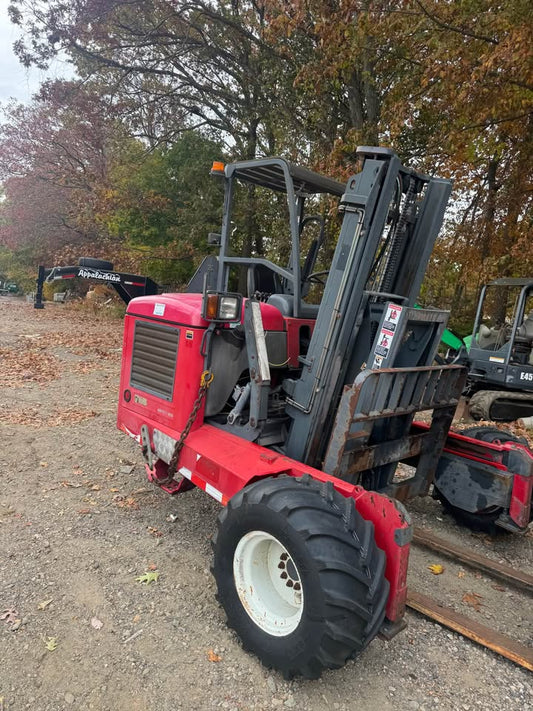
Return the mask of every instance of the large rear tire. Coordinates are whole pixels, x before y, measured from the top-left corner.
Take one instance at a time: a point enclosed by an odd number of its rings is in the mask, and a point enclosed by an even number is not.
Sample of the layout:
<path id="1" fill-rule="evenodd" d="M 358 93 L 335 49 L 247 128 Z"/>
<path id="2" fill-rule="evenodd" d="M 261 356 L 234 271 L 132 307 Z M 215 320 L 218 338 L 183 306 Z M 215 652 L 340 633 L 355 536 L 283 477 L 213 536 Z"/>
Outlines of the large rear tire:
<path id="1" fill-rule="evenodd" d="M 447 511 L 460 523 L 476 531 L 485 531 L 490 533 L 494 533 L 496 529 L 496 521 L 503 512 L 503 508 L 498 506 L 494 506 L 475 512 L 470 512 L 453 505 L 439 489 L 437 484 L 434 484 L 435 496 L 441 501 L 443 508 Z M 502 443 L 511 441 L 528 445 L 526 438 L 516 436 L 504 430 L 489 426 L 478 426 L 462 430 L 460 434 L 482 441 L 491 443 L 500 442 Z M 506 530 L 498 528 L 499 531 Z"/>
<path id="2" fill-rule="evenodd" d="M 357 511 L 353 500 L 344 498 L 329 484 L 323 484 L 309 477 L 299 478 L 281 477 L 255 482 L 234 496 L 219 516 L 218 531 L 213 541 L 214 557 L 213 571 L 218 589 L 218 598 L 225 610 L 229 624 L 241 638 L 244 648 L 255 653 L 266 666 L 278 669 L 288 678 L 300 674 L 308 678 L 318 678 L 324 669 L 342 667 L 348 659 L 360 653 L 378 632 L 384 618 L 389 586 L 384 576 L 385 554 L 375 543 L 372 523 L 363 519 Z"/>

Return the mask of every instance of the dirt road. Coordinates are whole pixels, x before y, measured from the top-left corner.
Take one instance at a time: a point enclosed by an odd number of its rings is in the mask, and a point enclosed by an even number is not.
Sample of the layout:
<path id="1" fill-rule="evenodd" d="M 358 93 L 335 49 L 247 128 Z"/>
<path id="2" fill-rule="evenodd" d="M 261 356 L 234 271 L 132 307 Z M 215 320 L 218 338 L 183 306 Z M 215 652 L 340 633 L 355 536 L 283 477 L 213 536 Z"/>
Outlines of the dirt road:
<path id="1" fill-rule="evenodd" d="M 376 639 L 359 659 L 317 681 L 285 681 L 242 650 L 215 601 L 210 546 L 218 505 L 198 490 L 173 499 L 146 482 L 137 445 L 116 430 L 115 411 L 120 363 L 121 321 L 101 318 L 67 305 L 51 305 L 39 312 L 18 298 L 0 299 L 0 427 L 2 436 L 0 510 L 0 612 L 12 611 L 0 623 L 0 710 L 62 711 L 66 709 L 106 711 L 163 711 L 193 709 L 265 710 L 274 708 L 363 710 L 500 709 L 523 711 L 533 699 L 530 673 L 412 613 L 407 630 L 389 643 Z M 432 576 L 426 563 L 443 561 L 413 556 L 412 583 L 488 624 L 496 623 L 526 643 L 532 639 L 531 611 L 511 589 L 495 589 L 483 579 L 446 563 L 443 575 Z M 429 499 L 411 507 L 417 521 L 497 559 L 525 568 L 531 567 L 533 537 L 502 536 L 493 540 L 461 530 Z M 463 602 L 458 580 L 482 597 L 477 611 Z M 148 585 L 136 579 L 147 573 L 159 573 L 158 580 Z"/>

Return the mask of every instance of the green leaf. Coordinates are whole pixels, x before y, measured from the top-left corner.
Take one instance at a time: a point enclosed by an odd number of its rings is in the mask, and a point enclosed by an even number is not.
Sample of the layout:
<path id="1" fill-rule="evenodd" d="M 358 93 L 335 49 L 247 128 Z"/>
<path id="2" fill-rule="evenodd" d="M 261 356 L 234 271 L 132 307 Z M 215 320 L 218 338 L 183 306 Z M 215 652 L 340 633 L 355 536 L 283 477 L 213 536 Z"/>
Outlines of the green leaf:
<path id="1" fill-rule="evenodd" d="M 53 651 L 57 648 L 58 644 L 57 638 L 53 637 L 48 637 L 47 639 L 43 638 L 43 641 L 47 650 L 49 651 Z"/>
<path id="2" fill-rule="evenodd" d="M 136 578 L 137 582 L 149 584 L 153 582 L 157 582 L 159 575 L 158 570 L 153 572 L 146 572 L 142 575 Z"/>

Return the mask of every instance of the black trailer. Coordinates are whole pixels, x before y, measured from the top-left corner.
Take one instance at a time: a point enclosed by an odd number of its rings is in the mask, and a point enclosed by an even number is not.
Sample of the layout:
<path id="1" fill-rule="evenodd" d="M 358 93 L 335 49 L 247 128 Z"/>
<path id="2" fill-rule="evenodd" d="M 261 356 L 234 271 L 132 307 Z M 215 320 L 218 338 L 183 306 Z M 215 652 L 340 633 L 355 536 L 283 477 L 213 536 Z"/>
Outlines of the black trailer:
<path id="1" fill-rule="evenodd" d="M 140 296 L 158 294 L 160 290 L 158 284 L 149 277 L 113 271 L 113 263 L 107 261 L 88 258 L 80 258 L 77 266 L 57 266 L 49 268 L 39 266 L 37 282 L 37 288 L 34 301 L 34 308 L 39 309 L 44 308 L 42 297 L 43 286 L 45 282 L 77 278 L 88 279 L 113 287 L 127 305 L 131 299 Z"/>

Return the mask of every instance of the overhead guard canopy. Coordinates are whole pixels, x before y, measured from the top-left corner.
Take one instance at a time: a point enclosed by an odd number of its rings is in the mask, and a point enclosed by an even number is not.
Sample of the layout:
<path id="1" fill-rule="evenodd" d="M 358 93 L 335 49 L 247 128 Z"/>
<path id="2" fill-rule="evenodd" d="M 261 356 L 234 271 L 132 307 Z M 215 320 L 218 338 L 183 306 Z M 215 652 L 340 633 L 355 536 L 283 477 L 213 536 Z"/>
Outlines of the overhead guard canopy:
<path id="1" fill-rule="evenodd" d="M 266 158 L 262 160 L 244 161 L 233 163 L 227 166 L 225 173 L 228 178 L 234 176 L 241 180 L 282 192 L 287 193 L 287 174 L 292 179 L 296 195 L 317 194 L 324 193 L 342 196 L 345 191 L 345 185 L 307 169 L 290 163 L 282 158 Z"/>

